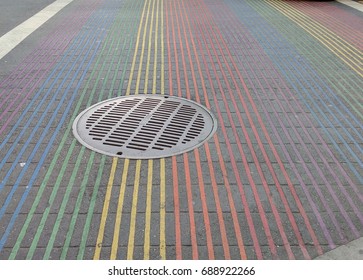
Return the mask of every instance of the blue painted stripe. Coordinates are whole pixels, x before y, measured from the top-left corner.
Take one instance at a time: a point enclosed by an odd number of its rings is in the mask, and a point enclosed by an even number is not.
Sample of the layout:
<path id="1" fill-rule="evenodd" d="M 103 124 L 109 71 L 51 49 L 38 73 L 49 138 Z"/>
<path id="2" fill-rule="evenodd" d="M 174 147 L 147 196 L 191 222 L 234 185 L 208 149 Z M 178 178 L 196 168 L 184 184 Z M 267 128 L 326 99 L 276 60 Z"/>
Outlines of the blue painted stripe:
<path id="1" fill-rule="evenodd" d="M 8 237 L 13 227 L 23 205 L 44 162 L 49 152 L 58 133 L 54 133 L 49 142 L 49 143 L 44 151 L 34 172 L 28 183 L 28 187 L 22 196 L 4 233 L 0 241 L 0 251 L 5 244 Z M 96 43 L 96 47 L 87 65 L 87 67 L 84 71 L 80 80 L 69 102 L 55 131 L 59 132 L 59 131 L 68 115 L 74 100 L 85 76 L 89 68 L 95 57 L 97 50 L 99 49 L 100 43 L 95 41 L 90 45 L 92 46 Z M 3 215 L 3 209 L 5 209 L 11 201 L 11 197 L 9 194 L 0 213 L 0 220 Z M 22 170 L 21 174 L 13 187 L 18 187 L 21 181 L 22 176 L 26 173 Z M 40 146 L 39 142 L 30 156 L 30 158 L 33 158 Z M 49 129 L 51 124 L 55 120 L 56 115 L 54 115 L 45 129 Z M 41 139 L 46 135 L 47 131 L 45 130 L 42 134 Z M 85 57 L 87 59 L 90 49 Z M 17 190 L 13 188 L 12 194 Z M 68 87 L 67 91 L 70 89 Z"/>
<path id="2" fill-rule="evenodd" d="M 63 56 L 61 61 L 56 66 L 27 107 L 23 111 L 18 120 L 0 146 L 0 150 L 4 147 L 18 129 L 21 124 L 24 125 L 24 129 L 22 129 L 3 159 L 0 164 L 0 169 L 3 168 L 7 160 L 13 153 L 21 139 L 27 131 L 26 130 L 37 115 L 38 112 L 46 101 L 48 96 L 52 94 L 52 90 L 65 71 L 68 64 L 75 55 L 75 51 L 73 53 L 69 58 L 68 55 L 72 50 L 73 46 L 76 44 L 76 40 Z M 41 124 L 50 108 L 55 103 L 53 103 L 56 99 L 57 95 L 53 93 L 53 96 L 38 122 L 36 127 L 35 127 L 27 138 L 27 140 L 22 147 L 8 172 L 0 184 L 0 191 L 2 190 L 21 158 Z M 27 122 L 23 124 L 23 121 L 27 114 L 32 108 L 33 104 L 40 99 L 41 100 L 30 117 L 28 117 Z M 58 73 L 44 96 L 42 98 L 41 94 L 49 82 L 57 72 Z M 78 48 L 83 47 L 88 43 L 84 41 L 85 33 L 80 39 L 79 43 L 75 50 L 78 50 Z M 77 60 L 75 60 L 72 65 L 67 75 L 68 77 L 75 65 L 76 67 Z M 66 78 L 65 77 L 60 87 L 65 83 Z M 63 68 L 59 70 L 63 63 L 64 64 Z M 23 168 L 26 169 L 27 165 Z M 57 93 L 59 93 L 59 87 Z"/>
<path id="3" fill-rule="evenodd" d="M 8 195 L 5 201 L 0 210 L 0 220 L 4 214 L 7 207 L 11 201 L 12 197 L 20 183 L 23 177 L 26 173 L 31 161 L 34 157 L 39 149 L 42 141 L 49 132 L 49 130 L 65 100 L 70 89 L 71 85 L 74 81 L 82 66 L 85 62 L 92 48 L 96 43 L 97 39 L 93 39 L 95 40 L 90 44 L 88 43 L 84 46 L 89 46 L 89 48 L 81 63 L 80 67 L 76 70 L 75 74 L 72 79 L 65 91 L 62 97 L 59 101 L 58 105 L 48 123 L 41 134 L 40 139 L 35 146 L 28 158 L 29 164 L 26 164 L 20 173 L 11 191 Z M 41 166 L 40 163 L 43 162 L 49 151 L 52 146 L 53 142 L 61 127 L 64 121 L 68 114 L 63 114 L 61 119 L 52 136 L 37 165 L 36 171 L 34 173 L 32 177 L 39 172 Z M 22 152 L 26 148 L 39 128 L 42 122 L 47 115 L 48 111 L 53 105 L 51 101 L 42 115 L 37 125 L 34 129 L 31 135 L 26 142 L 23 147 Z M 54 96 L 54 99 L 58 93 L 59 93 L 67 78 L 71 73 L 72 67 L 65 77 L 63 81 Z M 68 107 L 72 105 L 72 101 L 74 100 L 76 92 L 75 91 L 69 101 L 68 105 L 65 110 L 65 113 L 69 111 Z M 30 181 L 27 188 L 25 193 L 29 192 L 32 182 Z M 18 157 L 22 156 L 21 152 Z M 17 164 L 17 160 L 13 165 Z M 77 61 L 75 61 L 74 66 Z"/>

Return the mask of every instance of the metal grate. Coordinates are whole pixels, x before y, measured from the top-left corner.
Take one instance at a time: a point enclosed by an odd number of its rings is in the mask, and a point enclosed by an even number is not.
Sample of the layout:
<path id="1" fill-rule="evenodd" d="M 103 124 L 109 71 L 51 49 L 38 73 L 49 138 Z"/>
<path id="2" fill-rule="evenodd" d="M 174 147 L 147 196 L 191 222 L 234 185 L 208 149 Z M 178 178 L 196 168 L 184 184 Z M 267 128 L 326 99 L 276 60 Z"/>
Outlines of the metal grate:
<path id="1" fill-rule="evenodd" d="M 93 150 L 108 155 L 136 159 L 158 158 L 171 156 L 189 151 L 199 146 L 210 138 L 216 130 L 216 121 L 212 114 L 202 105 L 186 99 L 172 96 L 156 95 L 134 95 L 111 99 L 99 103 L 83 111 L 75 120 L 73 126 L 73 132 L 76 138 L 84 145 Z"/>

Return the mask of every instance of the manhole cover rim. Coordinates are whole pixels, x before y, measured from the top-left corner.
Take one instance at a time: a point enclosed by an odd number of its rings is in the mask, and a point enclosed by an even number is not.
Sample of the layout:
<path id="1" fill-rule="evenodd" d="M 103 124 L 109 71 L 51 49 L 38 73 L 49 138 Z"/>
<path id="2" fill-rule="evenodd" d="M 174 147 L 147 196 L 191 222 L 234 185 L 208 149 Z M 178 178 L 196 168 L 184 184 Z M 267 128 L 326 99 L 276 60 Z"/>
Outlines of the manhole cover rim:
<path id="1" fill-rule="evenodd" d="M 183 154 L 191 151 L 199 147 L 205 143 L 213 136 L 217 129 L 217 119 L 210 110 L 203 105 L 193 100 L 187 99 L 182 97 L 159 94 L 134 94 L 136 95 L 131 95 L 115 97 L 110 99 L 104 100 L 92 105 L 81 112 L 78 115 L 73 122 L 72 129 L 74 137 L 75 136 L 79 143 L 91 150 L 108 156 L 115 157 L 131 159 L 150 159 L 165 158 Z M 212 124 L 209 131 L 203 133 L 203 138 L 193 142 L 193 145 L 180 147 L 176 147 L 172 148 L 172 151 L 166 152 L 161 155 L 159 154 L 143 156 L 144 151 L 135 151 L 133 156 L 129 154 L 125 156 L 116 154 L 114 152 L 110 152 L 98 148 L 89 143 L 82 138 L 78 130 L 79 126 L 79 122 L 83 117 L 96 108 L 102 108 L 102 104 L 106 104 L 125 99 L 139 98 L 144 99 L 149 97 L 157 99 L 175 100 L 199 107 L 202 111 L 205 116 L 209 116 L 208 122 Z"/>

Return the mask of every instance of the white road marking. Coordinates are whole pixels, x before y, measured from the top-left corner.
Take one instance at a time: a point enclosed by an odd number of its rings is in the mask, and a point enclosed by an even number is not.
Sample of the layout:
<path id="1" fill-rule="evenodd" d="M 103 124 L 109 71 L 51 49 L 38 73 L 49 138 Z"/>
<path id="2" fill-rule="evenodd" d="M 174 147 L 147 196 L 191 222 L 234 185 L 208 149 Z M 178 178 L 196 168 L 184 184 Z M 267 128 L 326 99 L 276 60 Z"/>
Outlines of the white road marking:
<path id="1" fill-rule="evenodd" d="M 351 7 L 360 11 L 363 12 L 363 5 L 357 2 L 355 2 L 351 0 L 336 0 L 336 1 Z"/>
<path id="2" fill-rule="evenodd" d="M 27 37 L 57 13 L 66 6 L 74 0 L 57 0 L 49 5 L 39 12 L 10 31 L 3 35 L 0 39 L 0 60 L 13 49 Z"/>

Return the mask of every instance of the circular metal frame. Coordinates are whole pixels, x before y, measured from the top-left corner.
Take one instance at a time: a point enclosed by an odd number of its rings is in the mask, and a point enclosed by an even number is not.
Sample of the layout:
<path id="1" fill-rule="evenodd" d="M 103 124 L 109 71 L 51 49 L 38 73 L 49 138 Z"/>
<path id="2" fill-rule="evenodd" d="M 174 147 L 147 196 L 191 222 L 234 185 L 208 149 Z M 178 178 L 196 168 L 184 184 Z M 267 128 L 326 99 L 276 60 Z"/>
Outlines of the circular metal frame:
<path id="1" fill-rule="evenodd" d="M 169 157 L 187 152 L 198 147 L 211 138 L 217 128 L 217 120 L 208 109 L 200 104 L 184 98 L 155 94 L 144 94 L 140 95 L 125 96 L 114 98 L 100 102 L 88 108 L 79 114 L 73 123 L 73 133 L 79 142 L 90 149 L 103 154 L 122 158 L 137 159 L 147 159 Z"/>

